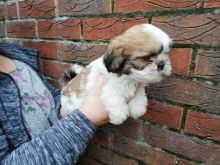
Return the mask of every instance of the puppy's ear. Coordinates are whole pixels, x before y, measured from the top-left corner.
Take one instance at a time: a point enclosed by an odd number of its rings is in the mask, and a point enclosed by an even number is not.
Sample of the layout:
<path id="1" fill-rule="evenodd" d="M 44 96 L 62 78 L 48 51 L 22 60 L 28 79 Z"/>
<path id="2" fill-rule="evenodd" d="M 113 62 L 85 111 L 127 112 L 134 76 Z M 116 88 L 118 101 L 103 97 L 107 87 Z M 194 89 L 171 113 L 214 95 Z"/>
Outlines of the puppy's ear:
<path id="1" fill-rule="evenodd" d="M 109 72 L 118 73 L 118 74 L 122 73 L 124 66 L 126 62 L 126 58 L 123 54 L 122 52 L 124 51 L 115 51 L 109 50 L 104 56 L 104 57 L 103 61 L 108 71 Z"/>

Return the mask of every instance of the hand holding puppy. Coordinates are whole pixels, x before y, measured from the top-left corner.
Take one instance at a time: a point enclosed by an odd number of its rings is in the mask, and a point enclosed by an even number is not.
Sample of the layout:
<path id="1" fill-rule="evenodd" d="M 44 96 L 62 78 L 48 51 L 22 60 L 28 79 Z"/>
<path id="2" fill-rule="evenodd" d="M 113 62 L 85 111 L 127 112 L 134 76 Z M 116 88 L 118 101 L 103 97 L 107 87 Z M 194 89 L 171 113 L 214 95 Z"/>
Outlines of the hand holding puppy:
<path id="1" fill-rule="evenodd" d="M 97 126 L 99 126 L 103 124 L 108 123 L 109 120 L 108 113 L 105 109 L 105 108 L 100 98 L 103 86 L 106 84 L 107 79 L 105 76 L 101 75 L 99 75 L 94 86 L 91 90 L 87 95 L 83 101 L 81 106 L 80 109 L 84 115 L 85 115 Z"/>
<path id="2" fill-rule="evenodd" d="M 92 89 L 85 98 L 80 109 L 96 126 L 99 126 L 105 124 L 109 122 L 109 116 L 107 111 L 106 111 L 102 101 L 100 98 L 103 86 L 105 85 L 107 81 L 107 77 L 102 75 L 99 75 L 93 88 Z M 130 102 L 134 96 L 135 96 L 136 92 L 135 93 L 133 96 L 129 96 L 127 99 L 127 102 Z"/>

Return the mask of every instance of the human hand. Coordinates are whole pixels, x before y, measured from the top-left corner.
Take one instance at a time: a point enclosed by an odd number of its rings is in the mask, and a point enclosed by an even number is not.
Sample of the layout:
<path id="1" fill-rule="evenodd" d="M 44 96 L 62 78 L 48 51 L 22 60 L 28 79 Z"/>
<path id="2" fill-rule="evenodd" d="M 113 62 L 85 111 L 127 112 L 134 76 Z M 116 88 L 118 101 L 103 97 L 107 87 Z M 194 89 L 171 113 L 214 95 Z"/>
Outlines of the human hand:
<path id="1" fill-rule="evenodd" d="M 106 84 L 107 80 L 107 79 L 105 76 L 101 75 L 100 74 L 97 78 L 96 82 L 92 89 L 89 92 L 83 101 L 81 107 L 80 106 L 80 111 L 85 115 L 97 126 L 99 126 L 103 124 L 108 123 L 109 119 L 108 116 L 108 112 L 106 111 L 101 99 L 100 98 L 103 86 Z"/>

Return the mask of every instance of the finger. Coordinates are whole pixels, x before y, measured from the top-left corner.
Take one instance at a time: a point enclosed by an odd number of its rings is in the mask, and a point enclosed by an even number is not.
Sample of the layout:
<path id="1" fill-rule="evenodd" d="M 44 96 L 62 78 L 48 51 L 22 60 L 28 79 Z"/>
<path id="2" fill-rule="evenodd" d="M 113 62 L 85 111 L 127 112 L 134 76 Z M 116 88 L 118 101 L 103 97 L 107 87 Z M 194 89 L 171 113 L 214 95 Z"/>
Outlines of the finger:
<path id="1" fill-rule="evenodd" d="M 103 75 L 99 75 L 98 74 L 97 79 L 95 83 L 95 88 L 101 89 L 101 87 L 102 87 L 106 84 L 107 80 L 107 77 Z"/>

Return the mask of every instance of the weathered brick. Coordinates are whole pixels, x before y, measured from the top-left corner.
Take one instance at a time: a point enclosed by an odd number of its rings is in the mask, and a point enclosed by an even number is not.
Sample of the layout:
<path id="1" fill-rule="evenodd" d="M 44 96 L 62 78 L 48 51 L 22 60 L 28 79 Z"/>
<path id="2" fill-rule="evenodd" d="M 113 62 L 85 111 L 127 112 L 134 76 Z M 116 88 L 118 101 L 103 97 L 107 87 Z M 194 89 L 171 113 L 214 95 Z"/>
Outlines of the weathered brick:
<path id="1" fill-rule="evenodd" d="M 103 164 L 89 157 L 84 154 L 84 155 L 80 157 L 79 162 L 78 161 L 77 165 L 103 165 Z"/>
<path id="2" fill-rule="evenodd" d="M 205 0 L 204 7 L 205 8 L 216 8 L 220 7 L 220 1 L 218 0 Z"/>
<path id="3" fill-rule="evenodd" d="M 54 0 L 21 0 L 23 1 L 19 1 L 19 9 L 21 18 L 34 17 L 41 17 L 54 16 L 55 10 Z"/>
<path id="4" fill-rule="evenodd" d="M 5 19 L 7 16 L 7 9 L 5 4 L 0 4 L 0 19 Z"/>
<path id="5" fill-rule="evenodd" d="M 104 130 L 99 129 L 96 133 L 92 140 L 93 142 L 98 143 L 98 144 L 103 146 L 107 148 L 112 148 L 110 147 L 111 143 L 111 140 L 112 134 L 111 134 L 106 131 L 102 131 Z"/>
<path id="6" fill-rule="evenodd" d="M 59 15 L 78 15 L 95 14 L 99 14 L 110 13 L 111 11 L 111 0 L 83 0 L 85 1 L 77 0 L 60 0 L 58 1 L 59 11 Z"/>
<path id="7" fill-rule="evenodd" d="M 52 58 L 58 58 L 58 46 L 57 42 L 49 42 L 43 41 L 39 42 L 29 41 L 24 41 L 23 44 L 25 46 L 31 47 L 36 49 L 38 50 L 41 57 Z"/>
<path id="8" fill-rule="evenodd" d="M 182 115 L 183 111 L 183 108 L 158 102 L 153 100 L 149 100 L 149 104 L 148 109 L 146 114 L 145 112 L 144 119 L 155 123 L 166 125 L 173 128 L 179 129 L 181 124 Z"/>
<path id="9" fill-rule="evenodd" d="M 3 21 L 0 21 L 0 37 L 4 37 L 5 35 L 5 25 Z"/>
<path id="10" fill-rule="evenodd" d="M 7 29 L 7 33 L 9 37 L 28 37 L 26 38 L 36 37 L 36 35 L 35 22 L 33 21 L 10 21 L 12 22 L 7 22 L 6 25 Z"/>
<path id="11" fill-rule="evenodd" d="M 38 25 L 39 37 L 44 38 L 57 38 L 74 39 L 80 39 L 80 20 L 78 19 L 67 19 L 65 20 L 40 20 L 38 23 Z"/>
<path id="12" fill-rule="evenodd" d="M 139 160 L 142 161 L 147 164 L 154 165 L 174 165 L 175 163 L 175 156 L 171 155 L 160 150 L 154 148 L 150 146 L 134 140 L 118 135 L 114 135 L 112 141 L 112 148 L 113 150 L 124 154 Z"/>
<path id="13" fill-rule="evenodd" d="M 58 62 L 54 61 L 45 60 L 41 60 L 42 72 L 47 76 L 57 78 L 61 78 L 61 77 L 64 72 L 69 66 L 68 64 Z"/>
<path id="14" fill-rule="evenodd" d="M 85 19 L 83 22 L 83 31 L 84 37 L 82 37 L 86 40 L 108 40 L 124 32 L 125 30 L 134 25 L 142 23 L 146 23 L 147 21 L 146 19 L 141 17 L 142 18 L 130 18 L 126 19 L 108 18 L 95 18 Z"/>
<path id="15" fill-rule="evenodd" d="M 182 0 L 177 0 L 179 1 L 173 0 L 168 1 L 160 0 L 132 0 L 134 1 L 128 0 L 115 0 L 115 6 L 114 4 L 115 12 L 129 12 L 146 11 L 150 10 L 167 9 L 186 8 L 194 8 L 199 7 L 199 1 L 197 0 L 192 0 L 188 1 Z"/>
<path id="16" fill-rule="evenodd" d="M 166 99 L 185 104 L 192 105 L 200 106 L 200 107 L 214 110 L 219 111 L 220 111 L 220 101 L 219 103 L 220 97 L 220 87 L 214 85 L 210 83 L 202 83 L 189 80 L 183 80 L 175 78 L 169 78 L 166 80 L 151 86 L 149 89 L 149 94 L 152 95 L 156 96 L 163 99 Z"/>
<path id="17" fill-rule="evenodd" d="M 155 165 L 163 164 L 164 165 L 174 165 L 175 163 L 175 156 L 173 156 L 150 146 L 129 138 L 121 136 L 120 134 L 107 132 L 106 128 L 105 131 L 101 130 L 98 131 L 98 134 L 96 134 L 92 141 L 96 143 L 114 151 L 119 152 L 123 154 L 136 159 L 144 162 L 148 164 Z"/>
<path id="18" fill-rule="evenodd" d="M 188 111 L 186 120 L 185 131 L 194 134 L 211 139 L 217 140 L 220 141 L 220 134 L 219 130 L 220 120 L 220 116 L 211 115 L 199 112 Z"/>
<path id="19" fill-rule="evenodd" d="M 141 121 L 130 119 L 126 120 L 123 124 L 119 125 L 115 125 L 109 124 L 105 126 L 105 129 L 109 130 L 115 133 L 119 133 L 118 134 L 126 136 L 134 139 L 138 139 L 141 133 L 140 127 L 141 123 Z"/>
<path id="20" fill-rule="evenodd" d="M 206 50 L 199 50 L 196 59 L 195 75 L 198 77 L 210 78 L 215 79 L 220 79 L 220 73 L 219 75 L 220 69 L 220 58 L 219 53 L 220 55 L 220 51 Z"/>
<path id="21" fill-rule="evenodd" d="M 172 73 L 176 74 L 180 74 L 187 75 L 189 72 L 191 60 L 192 53 L 192 49 L 186 48 L 173 48 L 173 50 L 172 48 L 169 56 L 171 61 L 172 67 Z"/>
<path id="22" fill-rule="evenodd" d="M 17 14 L 17 10 L 16 3 L 9 3 L 7 6 L 7 18 L 9 19 L 13 19 L 18 18 Z"/>
<path id="23" fill-rule="evenodd" d="M 75 43 L 60 43 L 60 55 L 63 61 L 64 60 L 73 61 L 74 63 L 78 62 L 80 63 L 87 64 L 96 59 L 100 57 L 105 53 L 107 46 L 107 44 L 93 44 Z"/>
<path id="24" fill-rule="evenodd" d="M 185 160 L 180 160 L 180 161 L 179 165 L 197 165 L 197 163 L 192 162 Z"/>
<path id="25" fill-rule="evenodd" d="M 108 150 L 98 146 L 94 144 L 91 144 L 88 148 L 88 154 L 89 156 L 94 158 L 108 165 L 139 165 L 137 164 L 139 163 L 134 160 L 120 156 L 111 151 Z"/>
<path id="26" fill-rule="evenodd" d="M 216 144 L 211 143 L 207 141 L 201 140 L 194 137 L 191 137 L 174 132 L 171 131 L 163 128 L 159 128 L 154 126 L 149 125 L 145 125 L 144 129 L 145 141 L 149 144 L 154 145 L 161 148 L 186 156 L 193 159 L 207 163 L 207 164 L 218 165 L 220 161 L 220 156 L 219 158 L 220 150 L 220 146 Z"/>
<path id="27" fill-rule="evenodd" d="M 220 38 L 218 37 L 220 33 L 220 29 L 219 22 L 220 24 L 220 19 L 219 15 L 211 14 L 203 14 L 201 15 L 193 15 L 171 16 L 163 16 L 153 17 L 152 23 L 160 28 L 166 32 L 173 38 L 176 43 L 191 44 L 213 45 L 219 45 L 220 41 Z"/>

